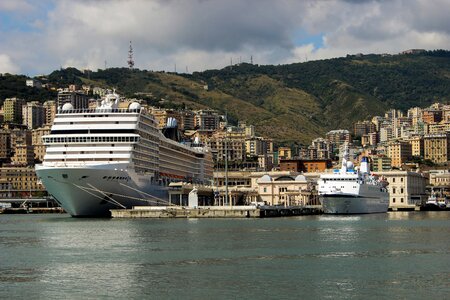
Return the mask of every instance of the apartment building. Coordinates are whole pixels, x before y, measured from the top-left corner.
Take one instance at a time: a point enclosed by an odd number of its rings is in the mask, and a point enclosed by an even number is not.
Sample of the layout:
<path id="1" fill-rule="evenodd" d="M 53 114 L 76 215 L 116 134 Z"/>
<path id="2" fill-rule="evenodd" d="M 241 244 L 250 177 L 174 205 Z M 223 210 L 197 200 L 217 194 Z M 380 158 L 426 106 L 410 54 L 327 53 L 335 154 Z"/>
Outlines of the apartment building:
<path id="1" fill-rule="evenodd" d="M 195 128 L 202 129 L 216 130 L 219 129 L 220 117 L 216 110 L 199 110 L 195 112 L 195 117 L 194 122 Z"/>
<path id="2" fill-rule="evenodd" d="M 18 124 L 22 124 L 23 119 L 22 118 L 22 108 L 26 103 L 27 102 L 23 99 L 17 98 L 6 98 L 3 104 L 4 120 L 4 121 Z"/>
<path id="3" fill-rule="evenodd" d="M 330 159 L 310 159 L 306 160 L 302 159 L 285 159 L 280 161 L 280 171 L 304 172 L 323 172 L 327 169 L 329 169 L 332 167 L 332 163 Z"/>
<path id="4" fill-rule="evenodd" d="M 43 103 L 43 105 L 45 112 L 45 125 L 52 125 L 56 114 L 57 109 L 56 108 L 56 102 L 54 101 L 47 101 Z"/>
<path id="5" fill-rule="evenodd" d="M 46 148 L 44 144 L 43 145 L 42 136 L 50 134 L 51 127 L 50 126 L 46 126 L 46 127 L 34 129 L 31 134 L 32 134 L 32 143 L 34 154 L 34 159 L 37 161 L 42 162 L 45 154 Z"/>
<path id="6" fill-rule="evenodd" d="M 179 127 L 182 123 L 182 117 L 180 113 L 180 112 L 170 109 L 151 108 L 151 113 L 158 121 L 158 128 L 160 129 L 164 129 L 162 128 L 166 127 L 168 118 L 173 118 L 177 120 L 178 128 L 182 129 Z"/>
<path id="7" fill-rule="evenodd" d="M 391 159 L 389 157 L 380 155 L 370 155 L 371 163 L 370 165 L 373 172 L 375 172 L 388 171 L 392 169 L 391 163 Z"/>
<path id="8" fill-rule="evenodd" d="M 428 134 L 424 136 L 424 159 L 428 159 L 437 164 L 441 163 L 445 163 L 449 161 L 450 157 L 450 132 L 438 134 Z"/>
<path id="9" fill-rule="evenodd" d="M 80 109 L 89 108 L 89 97 L 85 93 L 81 91 L 77 91 L 66 89 L 67 90 L 60 91 L 58 92 L 57 101 L 57 106 L 61 108 L 64 104 L 69 103 L 75 108 L 73 109 Z"/>
<path id="10" fill-rule="evenodd" d="M 364 120 L 366 121 L 359 121 L 353 124 L 355 125 L 353 126 L 354 132 L 354 136 L 358 136 L 359 137 L 376 131 L 376 127 L 375 124 L 370 121 Z"/>
<path id="11" fill-rule="evenodd" d="M 3 187 L 8 189 L 8 191 L 4 191 L 1 193 L 7 193 L 11 195 L 11 197 L 27 197 L 31 195 L 33 196 L 37 193 L 42 193 L 46 191 L 43 186 L 38 180 L 35 172 L 34 167 L 2 167 L 0 170 L 0 177 L 4 183 Z"/>
<path id="12" fill-rule="evenodd" d="M 0 129 L 0 164 L 9 160 L 11 156 L 11 144 L 10 140 L 11 136 L 10 131 L 6 129 Z"/>
<path id="13" fill-rule="evenodd" d="M 329 131 L 326 135 L 326 139 L 336 147 L 338 147 L 346 142 L 349 143 L 351 142 L 351 135 L 349 131 L 347 130 L 331 130 L 333 131 Z"/>
<path id="14" fill-rule="evenodd" d="M 423 136 L 413 136 L 408 139 L 408 140 L 411 145 L 411 155 L 414 157 L 424 157 L 424 140 Z"/>
<path id="15" fill-rule="evenodd" d="M 391 159 L 391 166 L 394 167 L 399 168 L 408 160 L 412 158 L 412 147 L 410 143 L 406 141 L 394 141 L 396 142 L 391 142 L 388 146 L 387 156 Z"/>
<path id="16" fill-rule="evenodd" d="M 279 147 L 278 150 L 278 158 L 280 161 L 284 159 L 291 159 L 292 157 L 292 151 L 290 147 Z"/>
<path id="17" fill-rule="evenodd" d="M 429 109 L 424 109 L 422 113 L 422 120 L 424 123 L 431 124 L 435 124 L 441 122 L 443 114 L 441 110 L 437 109 L 427 108 Z"/>
<path id="18" fill-rule="evenodd" d="M 253 137 L 245 139 L 246 153 L 246 155 L 252 157 L 256 156 L 263 155 L 269 152 L 273 152 L 273 141 L 269 139 L 265 139 L 261 137 Z"/>
<path id="19" fill-rule="evenodd" d="M 44 126 L 43 125 L 46 121 L 45 113 L 45 109 L 42 104 L 37 101 L 33 101 L 25 104 L 22 108 L 22 116 L 23 124 L 27 126 L 28 129 L 34 129 L 40 127 Z"/>

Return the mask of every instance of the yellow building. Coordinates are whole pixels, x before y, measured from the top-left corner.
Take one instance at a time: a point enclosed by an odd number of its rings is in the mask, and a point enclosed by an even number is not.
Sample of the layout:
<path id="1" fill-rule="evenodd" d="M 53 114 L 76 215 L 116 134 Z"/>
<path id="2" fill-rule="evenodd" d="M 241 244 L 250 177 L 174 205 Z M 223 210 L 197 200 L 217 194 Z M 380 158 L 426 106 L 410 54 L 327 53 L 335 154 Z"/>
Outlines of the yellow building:
<path id="1" fill-rule="evenodd" d="M 414 136 L 409 138 L 409 142 L 411 145 L 411 155 L 417 157 L 423 157 L 424 155 L 424 140 L 422 136 Z"/>
<path id="2" fill-rule="evenodd" d="M 50 133 L 51 127 L 49 126 L 45 126 L 47 127 L 39 128 L 32 130 L 32 143 L 34 154 L 34 159 L 38 161 L 42 162 L 45 154 L 46 148 L 42 141 L 42 136 L 47 135 Z"/>
<path id="3" fill-rule="evenodd" d="M 6 122 L 10 122 L 18 124 L 22 124 L 22 106 L 26 104 L 26 102 L 24 99 L 14 98 L 6 98 L 3 104 L 4 118 L 5 123 Z"/>
<path id="4" fill-rule="evenodd" d="M 278 159 L 279 161 L 283 159 L 292 159 L 292 153 L 291 148 L 287 147 L 279 147 L 278 150 Z"/>
<path id="5" fill-rule="evenodd" d="M 425 127 L 426 133 L 431 134 L 436 134 L 443 133 L 450 130 L 450 122 L 441 122 L 437 124 L 426 124 Z"/>
<path id="6" fill-rule="evenodd" d="M 45 124 L 48 125 L 52 125 L 56 114 L 56 102 L 54 101 L 45 101 L 43 105 L 45 112 Z"/>
<path id="7" fill-rule="evenodd" d="M 16 165 L 24 165 L 22 166 L 31 165 L 34 163 L 34 155 L 32 143 L 32 138 L 31 131 L 26 129 L 15 128 L 10 131 L 11 133 L 11 149 L 12 153 L 11 162 Z"/>
<path id="8" fill-rule="evenodd" d="M 412 157 L 412 148 L 410 143 L 405 141 L 395 141 L 397 142 L 392 142 L 388 147 L 387 155 L 391 160 L 391 166 L 394 167 L 400 168 L 406 161 Z"/>
<path id="9" fill-rule="evenodd" d="M 436 163 L 445 163 L 449 161 L 450 155 L 450 149 L 449 145 L 450 141 L 450 133 L 446 133 L 438 134 L 429 134 L 424 136 L 424 159 L 428 159 Z"/>
<path id="10" fill-rule="evenodd" d="M 161 129 L 165 127 L 167 123 L 168 118 L 172 117 L 173 118 L 177 120 L 178 128 L 180 128 L 181 130 L 182 118 L 180 112 L 169 109 L 152 108 L 151 110 L 151 114 L 158 120 L 158 128 Z"/>
<path id="11" fill-rule="evenodd" d="M 238 193 L 247 199 L 247 204 L 249 204 L 250 199 L 257 200 L 268 205 L 319 205 L 320 203 L 314 189 L 314 182 L 318 176 L 317 174 L 310 174 L 308 178 L 296 172 L 277 171 L 263 172 L 237 171 L 232 172 L 228 172 L 228 183 L 230 195 L 234 199 L 232 203 L 236 203 Z M 220 191 L 222 198 L 225 184 L 225 172 L 215 172 L 214 175 L 216 188 Z"/>
<path id="12" fill-rule="evenodd" d="M 423 175 L 419 173 L 407 171 L 387 171 L 385 172 L 378 172 L 377 175 L 385 177 L 389 185 L 387 186 L 389 193 L 390 200 L 389 201 L 389 208 L 393 210 L 402 209 L 413 209 L 416 207 L 421 205 L 427 198 L 425 190 L 427 181 Z"/>
<path id="13" fill-rule="evenodd" d="M 317 198 L 313 191 L 312 184 L 310 184 L 304 175 L 289 176 L 287 175 L 275 177 L 266 174 L 260 177 L 257 181 L 257 187 L 261 202 L 271 205 L 300 206 L 298 205 L 313 205 L 318 204 Z"/>
<path id="14" fill-rule="evenodd" d="M 385 156 L 372 155 L 370 156 L 371 160 L 371 168 L 373 172 L 387 171 L 392 169 L 391 164 L 391 160 L 390 158 Z"/>
<path id="15" fill-rule="evenodd" d="M 245 140 L 246 148 L 246 155 L 249 156 L 254 156 L 263 155 L 269 152 L 273 152 L 273 144 L 272 140 L 261 138 L 263 137 L 251 137 L 253 138 L 248 138 Z"/>
<path id="16" fill-rule="evenodd" d="M 45 191 L 43 185 L 38 182 L 37 177 L 35 171 L 33 167 L 4 167 L 0 169 L 0 177 L 5 187 L 6 187 L 10 190 L 6 193 L 10 193 L 12 197 L 27 197 L 31 194 L 33 197 L 36 193 Z"/>

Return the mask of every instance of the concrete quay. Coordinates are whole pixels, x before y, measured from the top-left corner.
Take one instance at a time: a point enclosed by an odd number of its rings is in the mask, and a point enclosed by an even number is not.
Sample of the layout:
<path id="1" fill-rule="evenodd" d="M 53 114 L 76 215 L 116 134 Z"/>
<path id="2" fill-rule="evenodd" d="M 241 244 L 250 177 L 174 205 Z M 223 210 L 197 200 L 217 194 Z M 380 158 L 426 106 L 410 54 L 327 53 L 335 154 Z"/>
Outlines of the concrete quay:
<path id="1" fill-rule="evenodd" d="M 66 212 L 60 207 L 53 207 L 49 208 L 43 207 L 36 207 L 24 208 L 18 207 L 20 208 L 6 208 L 0 209 L 0 214 L 33 214 L 59 213 L 61 214 Z"/>
<path id="2" fill-rule="evenodd" d="M 297 216 L 304 215 L 321 214 L 322 210 L 320 206 L 311 206 L 307 207 L 303 206 L 293 206 L 289 207 L 279 206 L 209 206 L 194 207 L 160 206 L 139 206 L 132 209 L 117 209 L 111 210 L 111 217 L 116 218 L 259 218 L 274 217 Z"/>

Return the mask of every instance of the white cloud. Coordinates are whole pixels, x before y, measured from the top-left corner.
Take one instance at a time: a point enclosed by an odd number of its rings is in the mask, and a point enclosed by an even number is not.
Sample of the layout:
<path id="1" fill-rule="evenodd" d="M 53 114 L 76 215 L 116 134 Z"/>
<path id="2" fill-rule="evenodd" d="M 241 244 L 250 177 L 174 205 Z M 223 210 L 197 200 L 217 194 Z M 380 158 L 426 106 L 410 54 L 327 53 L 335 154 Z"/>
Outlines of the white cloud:
<path id="1" fill-rule="evenodd" d="M 24 0 L 1 0 L 0 3 L 0 11 L 13 11 L 18 12 L 23 11 L 27 12 L 33 9 L 33 7 L 31 4 Z"/>
<path id="2" fill-rule="evenodd" d="M 20 68 L 12 62 L 11 58 L 8 55 L 4 54 L 0 54 L 0 74 L 8 73 L 15 74 L 19 72 Z"/>
<path id="3" fill-rule="evenodd" d="M 8 42 L 0 44 L 0 52 L 8 54 L 15 62 L 19 62 L 22 70 L 37 73 L 49 72 L 62 66 L 74 66 L 80 68 L 103 68 L 106 60 L 109 67 L 126 65 L 128 44 L 132 39 L 137 68 L 157 70 L 173 70 L 176 63 L 179 70 L 197 71 L 212 68 L 220 68 L 229 64 L 231 57 L 236 63 L 240 58 L 247 62 L 251 54 L 257 64 L 275 64 L 333 57 L 356 53 L 394 53 L 411 48 L 423 48 L 427 49 L 450 48 L 450 6 L 447 0 L 361 0 L 298 1 L 294 0 L 225 0 L 130 0 L 126 1 L 58 0 L 53 3 L 52 10 L 48 12 L 46 21 L 41 17 L 32 22 L 34 31 L 19 32 L 0 32 L 0 39 Z M 304 42 L 295 40 L 298 32 L 323 36 L 323 46 L 315 48 L 309 39 Z M 18 1 L 2 0 L 0 8 L 13 10 L 30 4 L 23 0 Z"/>

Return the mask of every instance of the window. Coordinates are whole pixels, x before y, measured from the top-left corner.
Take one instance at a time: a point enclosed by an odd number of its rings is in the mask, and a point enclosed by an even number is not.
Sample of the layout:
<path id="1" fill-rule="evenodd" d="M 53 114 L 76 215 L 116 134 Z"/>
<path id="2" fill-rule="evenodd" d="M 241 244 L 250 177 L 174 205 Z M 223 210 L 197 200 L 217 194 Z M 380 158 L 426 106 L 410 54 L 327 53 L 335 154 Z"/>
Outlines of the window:
<path id="1" fill-rule="evenodd" d="M 267 192 L 267 188 L 265 186 L 263 189 L 264 192 Z"/>
<path id="2" fill-rule="evenodd" d="M 404 201 L 402 197 L 401 199 L 401 203 L 405 202 Z"/>
<path id="3" fill-rule="evenodd" d="M 394 204 L 396 201 L 394 197 L 392 201 Z"/>

